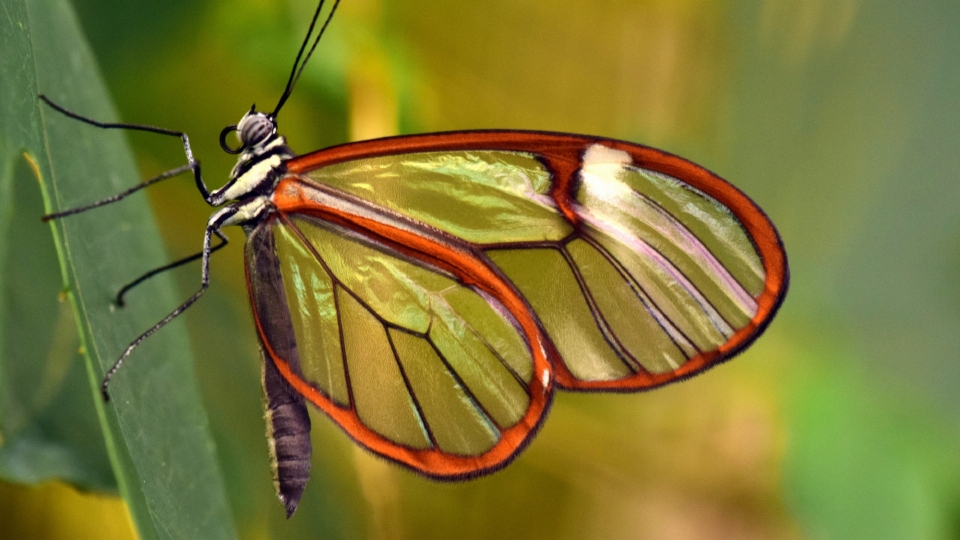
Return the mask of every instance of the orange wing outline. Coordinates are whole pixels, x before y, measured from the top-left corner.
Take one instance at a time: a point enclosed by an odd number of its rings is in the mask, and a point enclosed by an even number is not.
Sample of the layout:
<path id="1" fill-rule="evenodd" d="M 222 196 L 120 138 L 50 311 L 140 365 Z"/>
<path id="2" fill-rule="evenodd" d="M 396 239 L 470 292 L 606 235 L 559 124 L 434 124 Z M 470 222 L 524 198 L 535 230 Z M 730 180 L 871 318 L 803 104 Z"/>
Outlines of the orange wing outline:
<path id="1" fill-rule="evenodd" d="M 719 348 L 696 355 L 675 371 L 662 374 L 639 373 L 616 381 L 584 381 L 576 379 L 561 361 L 554 365 L 556 383 L 564 389 L 586 391 L 634 391 L 650 389 L 690 377 L 716 364 L 731 358 L 749 346 L 766 328 L 784 300 L 789 282 L 789 269 L 782 241 L 770 219 L 751 199 L 738 189 L 707 169 L 667 152 L 638 144 L 598 137 L 537 131 L 480 130 L 391 137 L 339 145 L 294 158 L 286 163 L 288 173 L 296 175 L 341 162 L 373 157 L 421 152 L 468 150 L 495 150 L 527 152 L 538 157 L 552 176 L 551 196 L 566 219 L 576 228 L 581 221 L 574 207 L 573 197 L 584 153 L 588 147 L 597 143 L 629 154 L 635 166 L 671 176 L 711 196 L 731 210 L 744 226 L 762 261 L 765 273 L 764 290 L 757 299 L 758 309 L 750 323 L 741 328 Z"/>
<path id="2" fill-rule="evenodd" d="M 500 302 L 516 320 L 532 354 L 534 375 L 527 385 L 530 402 L 526 412 L 517 424 L 500 432 L 501 439 L 489 450 L 477 456 L 454 455 L 435 448 L 426 450 L 409 448 L 391 441 L 364 425 L 354 408 L 339 406 L 301 377 L 296 368 L 274 350 L 255 306 L 254 311 L 255 323 L 264 351 L 292 387 L 334 420 L 350 437 L 375 453 L 423 474 L 437 479 L 456 480 L 487 474 L 505 466 L 527 445 L 545 418 L 552 399 L 554 384 L 553 367 L 560 358 L 521 296 L 480 251 L 454 239 L 432 238 L 415 234 L 383 222 L 340 213 L 334 208 L 322 206 L 304 196 L 299 179 L 287 176 L 277 188 L 274 201 L 280 211 L 277 218 L 298 234 L 306 246 L 311 245 L 287 216 L 294 214 L 307 215 L 339 225 L 391 248 L 410 258 L 449 272 L 462 282 L 488 294 Z M 252 306 L 258 305 L 254 287 L 249 285 Z M 251 279 L 249 265 L 247 269 L 248 286 Z"/>
<path id="3" fill-rule="evenodd" d="M 579 135 L 518 131 L 469 131 L 395 137 L 340 145 L 287 160 L 287 172 L 272 196 L 281 221 L 296 230 L 288 216 L 299 213 L 324 220 L 357 233 L 408 257 L 456 276 L 460 282 L 484 292 L 501 302 L 518 322 L 534 357 L 534 375 L 529 386 L 531 403 L 521 422 L 502 432 L 502 439 L 491 449 L 480 456 L 457 456 L 436 449 L 420 450 L 400 446 L 366 427 L 353 409 L 339 407 L 301 377 L 273 351 L 254 306 L 255 321 L 266 352 L 289 383 L 342 427 L 351 437 L 375 453 L 428 476 L 439 479 L 460 479 L 485 474 L 505 466 L 524 448 L 543 421 L 551 401 L 554 384 L 567 390 L 624 392 L 649 389 L 690 377 L 737 354 L 754 341 L 769 323 L 785 297 L 790 277 L 785 252 L 777 231 L 763 211 L 744 194 L 712 172 L 672 154 L 633 143 Z M 765 285 L 757 300 L 758 310 L 751 320 L 717 349 L 699 353 L 673 372 L 658 374 L 642 372 L 614 381 L 584 381 L 576 379 L 563 362 L 526 300 L 478 246 L 433 228 L 428 235 L 373 216 L 348 212 L 334 205 L 324 205 L 304 195 L 305 181 L 297 177 L 320 168 L 357 159 L 422 152 L 485 150 L 524 152 L 535 155 L 552 175 L 550 194 L 560 212 L 575 228 L 581 223 L 573 198 L 585 149 L 596 143 L 630 154 L 635 166 L 674 177 L 718 200 L 741 221 L 761 258 L 765 274 Z M 401 220 L 410 218 L 390 215 Z"/>

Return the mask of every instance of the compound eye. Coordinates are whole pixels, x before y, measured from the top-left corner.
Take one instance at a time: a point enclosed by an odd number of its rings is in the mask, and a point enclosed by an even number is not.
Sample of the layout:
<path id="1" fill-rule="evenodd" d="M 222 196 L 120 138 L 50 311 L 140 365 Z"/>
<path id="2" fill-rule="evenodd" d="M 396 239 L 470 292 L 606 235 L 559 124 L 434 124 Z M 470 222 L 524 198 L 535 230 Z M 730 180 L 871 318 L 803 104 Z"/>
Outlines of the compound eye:
<path id="1" fill-rule="evenodd" d="M 254 115 L 245 117 L 237 127 L 243 147 L 248 148 L 261 144 L 270 138 L 276 132 L 276 127 L 273 121 L 265 115 L 261 113 L 255 113 Z"/>

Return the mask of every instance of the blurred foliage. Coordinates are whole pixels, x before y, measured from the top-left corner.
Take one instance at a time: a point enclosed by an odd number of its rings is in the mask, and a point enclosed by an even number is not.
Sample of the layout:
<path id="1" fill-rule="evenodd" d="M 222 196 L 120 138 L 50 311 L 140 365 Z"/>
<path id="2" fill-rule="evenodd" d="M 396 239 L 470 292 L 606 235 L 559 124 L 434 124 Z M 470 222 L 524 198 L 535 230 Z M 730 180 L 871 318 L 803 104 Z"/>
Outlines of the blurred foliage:
<path id="1" fill-rule="evenodd" d="M 942 1 L 776 0 L 589 1 L 498 0 L 470 3 L 427 0 L 347 0 L 280 119 L 281 128 L 299 152 L 358 138 L 421 131 L 501 127 L 601 134 L 656 145 L 713 169 L 755 198 L 781 230 L 793 270 L 792 289 L 779 318 L 755 347 L 724 367 L 679 385 L 642 395 L 560 395 L 542 433 L 514 464 L 493 476 L 466 483 L 438 485 L 381 462 L 358 450 L 326 419 L 316 415 L 314 474 L 297 515 L 288 523 L 272 492 L 261 418 L 258 357 L 243 278 L 241 231 L 228 231 L 234 242 L 214 259 L 211 293 L 186 316 L 199 380 L 237 531 L 242 538 L 799 538 L 960 538 L 960 335 L 960 181 L 960 103 L 960 4 Z M 218 186 L 234 162 L 216 144 L 220 128 L 236 122 L 252 103 L 270 109 L 278 97 L 313 5 L 311 0 L 183 0 L 152 5 L 114 0 L 76 0 L 75 6 L 123 120 L 187 130 L 210 183 Z M 149 196 L 171 259 L 197 251 L 209 210 L 186 179 L 151 188 Z M 180 165 L 184 158 L 177 142 L 130 134 L 143 178 Z M 198 267 L 175 271 L 184 298 L 196 288 Z"/>
<path id="2" fill-rule="evenodd" d="M 0 506 L 0 525 L 5 538 L 18 539 L 51 538 L 95 538 L 103 540 L 131 540 L 136 538 L 124 501 L 116 497 L 81 492 L 62 483 L 52 482 L 34 486 L 16 486 L 0 482 L 0 499 L 5 503 Z"/>

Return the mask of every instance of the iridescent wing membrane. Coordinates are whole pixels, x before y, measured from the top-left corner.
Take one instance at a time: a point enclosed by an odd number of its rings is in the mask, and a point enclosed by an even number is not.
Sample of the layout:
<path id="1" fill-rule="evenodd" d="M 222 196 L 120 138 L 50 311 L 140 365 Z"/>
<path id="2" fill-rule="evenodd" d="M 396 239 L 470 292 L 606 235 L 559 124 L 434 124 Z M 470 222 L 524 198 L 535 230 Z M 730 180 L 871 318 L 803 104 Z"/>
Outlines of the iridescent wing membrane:
<path id="1" fill-rule="evenodd" d="M 265 354 L 293 388 L 333 418 L 350 436 L 374 452 L 427 475 L 447 479 L 475 476 L 503 466 L 529 441 L 549 406 L 554 386 L 575 390 L 626 391 L 648 389 L 686 377 L 728 358 L 752 342 L 768 324 L 784 296 L 789 278 L 785 254 L 774 226 L 752 201 L 721 178 L 683 159 L 640 145 L 582 136 L 526 132 L 494 131 L 435 134 L 376 140 L 334 147 L 292 159 L 272 198 L 277 211 L 250 233 L 247 247 L 248 275 L 255 317 Z"/>

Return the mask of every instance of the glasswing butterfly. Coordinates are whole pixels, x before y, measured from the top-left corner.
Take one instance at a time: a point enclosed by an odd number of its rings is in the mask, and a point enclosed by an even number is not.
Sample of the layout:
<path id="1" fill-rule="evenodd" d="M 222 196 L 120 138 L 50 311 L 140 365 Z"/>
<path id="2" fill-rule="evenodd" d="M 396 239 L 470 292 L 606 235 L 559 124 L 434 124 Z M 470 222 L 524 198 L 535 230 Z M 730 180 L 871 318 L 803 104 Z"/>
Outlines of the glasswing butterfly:
<path id="1" fill-rule="evenodd" d="M 224 187 L 208 191 L 184 133 L 147 126 L 101 123 L 69 111 L 40 95 L 41 100 L 65 115 L 98 127 L 138 130 L 181 137 L 188 163 L 105 200 L 45 216 L 44 220 L 60 218 L 117 201 L 154 183 L 192 170 L 200 195 L 217 210 L 207 222 L 202 252 L 148 272 L 119 291 L 117 305 L 129 289 L 156 274 L 196 260 L 202 261 L 202 285 L 194 295 L 131 343 L 103 379 L 102 393 L 132 350 L 199 299 L 208 286 L 210 256 L 228 242 L 222 228 L 238 224 L 246 234 L 246 277 L 262 354 L 266 417 L 276 490 L 291 517 L 309 477 L 311 449 L 306 401 L 322 410 L 362 447 L 436 480 L 466 479 L 501 469 L 529 443 L 544 420 L 555 389 L 617 392 L 647 390 L 692 376 L 739 353 L 763 332 L 785 297 L 789 274 L 785 252 L 776 229 L 761 209 L 735 187 L 698 165 L 650 147 L 598 137 L 526 131 L 468 131 L 394 137 L 340 145 L 297 157 L 278 133 L 277 117 L 340 3 L 336 0 L 320 29 L 313 35 L 325 1 L 320 0 L 278 105 L 268 114 L 252 109 L 219 136 L 223 150 L 240 156 Z M 226 138 L 235 131 L 241 146 L 232 148 Z"/>

